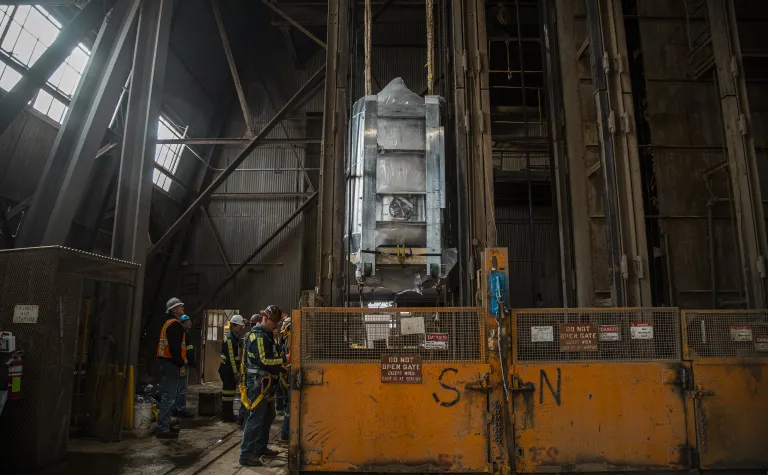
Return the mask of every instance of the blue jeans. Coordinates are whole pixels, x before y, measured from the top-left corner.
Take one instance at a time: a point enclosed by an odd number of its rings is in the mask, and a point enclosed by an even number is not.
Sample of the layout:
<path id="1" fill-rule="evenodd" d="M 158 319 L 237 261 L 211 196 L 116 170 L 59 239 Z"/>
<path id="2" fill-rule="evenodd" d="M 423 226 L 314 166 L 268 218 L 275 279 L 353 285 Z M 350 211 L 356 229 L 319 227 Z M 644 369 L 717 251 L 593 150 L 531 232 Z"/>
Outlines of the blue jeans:
<path id="1" fill-rule="evenodd" d="M 290 434 L 290 388 L 284 388 L 285 398 L 285 404 L 284 411 L 285 413 L 283 425 L 281 431 L 281 440 L 285 441 L 289 440 Z"/>
<path id="2" fill-rule="evenodd" d="M 174 408 L 177 413 L 186 411 L 187 400 L 187 396 L 189 373 L 189 366 L 186 366 L 186 372 L 184 377 L 178 379 L 177 386 L 177 393 L 175 401 L 175 406 Z"/>
<path id="3" fill-rule="evenodd" d="M 158 433 L 168 432 L 170 428 L 171 411 L 176 402 L 179 382 L 179 368 L 170 359 L 164 358 L 160 358 L 160 365 L 162 373 L 162 378 L 160 383 L 161 399 L 159 410 L 158 421 L 156 431 Z"/>
<path id="4" fill-rule="evenodd" d="M 290 436 L 290 416 L 288 412 L 286 412 L 284 418 L 284 420 L 281 431 L 281 440 L 285 441 L 289 440 Z"/>
<path id="5" fill-rule="evenodd" d="M 275 403 L 273 398 L 274 390 L 270 390 L 272 398 L 266 396 L 261 402 L 248 413 L 244 426 L 241 445 L 241 457 L 256 456 L 263 455 L 268 446 L 270 429 L 276 414 L 275 407 Z M 261 393 L 261 375 L 247 374 L 247 378 L 246 382 L 247 386 L 248 397 L 250 401 L 254 401 Z"/>

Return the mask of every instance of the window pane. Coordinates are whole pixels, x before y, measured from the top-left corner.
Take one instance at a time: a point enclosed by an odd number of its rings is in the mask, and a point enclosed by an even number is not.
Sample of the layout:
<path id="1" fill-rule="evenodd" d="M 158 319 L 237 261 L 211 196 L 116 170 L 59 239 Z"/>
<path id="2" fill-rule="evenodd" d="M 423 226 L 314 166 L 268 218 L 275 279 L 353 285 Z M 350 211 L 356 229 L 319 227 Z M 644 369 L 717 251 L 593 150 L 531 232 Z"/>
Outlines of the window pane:
<path id="1" fill-rule="evenodd" d="M 24 29 L 20 33 L 18 39 L 11 52 L 16 59 L 23 64 L 28 66 L 34 49 L 37 44 L 37 39 Z"/>
<path id="2" fill-rule="evenodd" d="M 38 94 L 33 107 L 40 112 L 47 115 L 50 109 L 51 105 L 53 101 L 53 97 L 46 92 L 41 90 Z"/>
<path id="3" fill-rule="evenodd" d="M 63 103 L 56 99 L 53 99 L 48 115 L 49 117 L 58 122 L 61 123 L 68 108 Z"/>
<path id="4" fill-rule="evenodd" d="M 0 88 L 9 91 L 14 87 L 21 77 L 21 75 L 14 70 L 9 67 L 5 67 L 5 69 L 0 77 Z"/>

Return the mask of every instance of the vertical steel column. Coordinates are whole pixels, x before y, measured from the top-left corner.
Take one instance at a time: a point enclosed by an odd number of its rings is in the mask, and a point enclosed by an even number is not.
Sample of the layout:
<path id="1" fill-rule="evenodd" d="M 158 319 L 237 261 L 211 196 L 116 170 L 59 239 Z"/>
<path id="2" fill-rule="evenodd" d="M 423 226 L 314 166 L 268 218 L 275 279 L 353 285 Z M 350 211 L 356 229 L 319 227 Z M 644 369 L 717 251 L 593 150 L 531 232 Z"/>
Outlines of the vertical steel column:
<path id="1" fill-rule="evenodd" d="M 441 120 L 440 96 L 425 96 L 425 102 L 426 116 L 425 120 L 426 140 L 425 156 L 426 162 L 426 194 L 425 198 L 426 208 L 426 239 L 427 257 L 426 274 L 435 277 L 441 277 L 442 252 L 443 210 L 445 206 L 445 191 L 444 160 L 445 156 L 444 131 Z"/>
<path id="2" fill-rule="evenodd" d="M 573 271 L 574 265 L 572 244 L 573 240 L 571 210 L 569 205 L 570 187 L 568 181 L 568 168 L 566 142 L 564 135 L 568 131 L 565 127 L 563 93 L 559 83 L 564 80 L 559 65 L 561 58 L 557 35 L 554 0 L 545 0 L 541 6 L 543 26 L 545 85 L 547 92 L 547 108 L 549 120 L 551 158 L 552 162 L 554 186 L 553 194 L 557 213 L 560 257 L 561 298 L 564 307 L 573 307 L 576 303 L 574 292 L 574 278 Z"/>
<path id="3" fill-rule="evenodd" d="M 87 4 L 68 25 L 63 28 L 50 46 L 43 53 L 10 91 L 6 93 L 0 101 L 0 136 L 4 132 L 34 97 L 38 91 L 61 65 L 72 52 L 79 42 L 101 23 L 114 1 L 104 1 L 94 0 Z"/>
<path id="4" fill-rule="evenodd" d="M 328 5 L 326 64 L 327 74 L 325 83 L 324 98 L 323 135 L 321 158 L 320 193 L 318 206 L 319 248 L 318 256 L 320 260 L 317 267 L 317 292 L 321 295 L 326 306 L 341 305 L 344 269 L 347 265 L 347 256 L 343 255 L 345 191 L 344 167 L 346 154 L 349 106 L 348 100 L 350 49 L 350 37 L 353 30 L 350 15 L 352 5 L 350 0 L 329 0 Z"/>
<path id="5" fill-rule="evenodd" d="M 625 253 L 622 257 L 622 264 L 626 270 L 624 275 L 629 306 L 653 306 L 652 299 L 647 237 L 646 232 L 642 176 L 637 138 L 637 128 L 635 124 L 635 114 L 624 25 L 624 16 L 621 0 L 601 0 L 604 14 L 602 18 L 605 53 L 603 66 L 607 73 L 611 120 L 614 126 L 609 123 L 615 147 L 623 248 Z"/>
<path id="6" fill-rule="evenodd" d="M 567 194 L 571 231 L 573 252 L 573 263 L 571 268 L 564 268 L 564 272 L 571 272 L 576 306 L 587 307 L 594 305 L 594 293 L 592 269 L 593 263 L 591 249 L 591 231 L 585 160 L 585 148 L 580 94 L 579 71 L 577 51 L 574 4 L 574 0 L 554 0 L 557 29 L 557 44 L 560 51 L 559 60 L 560 74 L 557 78 L 562 89 L 563 120 L 565 131 L 565 160 L 562 168 L 567 168 Z"/>
<path id="7" fill-rule="evenodd" d="M 125 129 L 123 138 L 112 249 L 112 256 L 141 264 L 138 274 L 136 287 L 133 294 L 133 314 L 129 342 L 129 364 L 137 365 L 141 322 L 145 266 L 147 254 L 150 209 L 152 190 L 152 180 L 159 114 L 161 104 L 173 5 L 173 0 L 143 0 L 140 14 Z"/>
<path id="8" fill-rule="evenodd" d="M 707 0 L 707 4 L 719 91 L 727 149 L 731 186 L 734 191 L 733 202 L 736 218 L 741 261 L 748 307 L 762 309 L 766 306 L 765 285 L 765 257 L 768 253 L 768 245 L 755 148 L 752 132 L 752 123 L 734 5 L 732 0 Z"/>
<path id="9" fill-rule="evenodd" d="M 456 203 L 458 207 L 457 228 L 459 239 L 457 268 L 459 285 L 459 305 L 471 306 L 476 304 L 474 297 L 475 269 L 480 263 L 476 260 L 471 242 L 474 232 L 474 215 L 468 187 L 469 153 L 469 117 L 466 107 L 467 97 L 466 87 L 467 75 L 466 52 L 464 33 L 464 11 L 462 2 L 457 1 L 450 5 L 451 26 L 450 53 L 453 68 L 450 72 L 454 110 L 453 119 L 454 128 L 453 133 L 455 148 Z"/>
<path id="10" fill-rule="evenodd" d="M 586 0 L 587 27 L 594 97 L 597 112 L 598 138 L 600 145 L 600 153 L 603 185 L 606 234 L 612 286 L 612 305 L 622 307 L 627 305 L 627 296 L 624 276 L 626 263 L 622 264 L 623 251 L 617 175 L 611 124 L 613 118 L 610 112 L 610 103 L 606 73 L 604 65 L 604 50 L 600 15 L 599 0 Z"/>
<path id="11" fill-rule="evenodd" d="M 88 180 L 101 144 L 129 73 L 136 32 L 136 20 L 141 0 L 126 0 L 118 3 L 108 18 L 104 21 L 91 54 L 88 66 L 76 91 L 68 112 L 49 153 L 29 210 L 19 237 L 19 246 L 26 247 L 42 245 L 65 245 L 70 229 L 82 197 L 86 191 Z"/>

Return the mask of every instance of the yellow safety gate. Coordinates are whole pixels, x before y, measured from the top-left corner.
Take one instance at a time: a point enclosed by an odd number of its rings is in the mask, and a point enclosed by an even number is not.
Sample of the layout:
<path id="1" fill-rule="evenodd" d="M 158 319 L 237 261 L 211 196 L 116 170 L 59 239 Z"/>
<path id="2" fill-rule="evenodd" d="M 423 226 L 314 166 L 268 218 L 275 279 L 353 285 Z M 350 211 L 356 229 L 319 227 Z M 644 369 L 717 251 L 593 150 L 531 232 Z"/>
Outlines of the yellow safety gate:
<path id="1" fill-rule="evenodd" d="M 491 370 L 486 358 L 485 327 L 482 310 L 477 308 L 358 309 L 350 308 L 306 308 L 293 314 L 293 334 L 300 337 L 299 345 L 294 339 L 291 375 L 291 469 L 304 471 L 425 472 L 445 471 L 490 472 L 487 380 Z"/>
<path id="2" fill-rule="evenodd" d="M 700 469 L 768 469 L 768 311 L 682 311 L 684 357 L 693 363 L 693 377 L 691 394 L 695 407 L 694 414 Z"/>
<path id="3" fill-rule="evenodd" d="M 691 371 L 681 360 L 680 316 L 675 308 L 642 309 L 600 309 L 543 309 L 521 310 L 513 313 L 513 348 L 512 389 L 515 444 L 515 467 L 517 472 L 632 471 L 688 469 L 691 465 L 692 443 L 686 422 L 687 400 L 684 384 Z"/>

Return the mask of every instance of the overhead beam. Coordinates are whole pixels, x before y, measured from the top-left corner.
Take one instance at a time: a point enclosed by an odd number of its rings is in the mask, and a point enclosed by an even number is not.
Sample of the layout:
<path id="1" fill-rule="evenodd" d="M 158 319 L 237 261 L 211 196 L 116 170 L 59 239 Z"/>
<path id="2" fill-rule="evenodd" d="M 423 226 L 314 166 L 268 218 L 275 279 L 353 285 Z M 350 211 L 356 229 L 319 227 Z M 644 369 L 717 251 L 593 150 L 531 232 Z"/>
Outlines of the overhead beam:
<path id="1" fill-rule="evenodd" d="M 310 191 L 314 191 L 314 187 L 309 177 L 308 173 L 304 169 L 304 165 L 302 161 L 297 148 L 293 145 L 291 147 L 298 167 L 302 168 L 304 180 L 308 186 Z M 270 93 L 267 87 L 267 83 L 260 76 L 260 80 L 266 96 L 273 110 L 277 110 L 277 107 L 273 97 Z M 289 136 L 289 132 L 282 120 L 279 125 L 286 137 Z M 321 138 L 318 138 L 316 143 L 321 143 Z"/>
<path id="2" fill-rule="evenodd" d="M 300 31 L 304 34 L 314 42 L 326 50 L 327 46 L 326 43 L 321 40 L 314 35 L 288 15 L 273 4 L 267 0 L 261 0 L 263 4 L 284 19 L 290 24 Z"/>
<path id="3" fill-rule="evenodd" d="M 213 222 L 205 206 L 201 206 L 200 211 L 209 227 L 220 255 L 224 264 L 226 267 L 229 274 L 232 274 L 232 269 L 230 265 L 226 254 L 217 231 Z"/>
<path id="4" fill-rule="evenodd" d="M 26 247 L 45 245 L 65 245 L 74 219 L 87 187 L 91 171 L 130 70 L 132 55 L 136 34 L 136 22 L 141 0 L 127 0 L 118 3 L 108 19 L 103 22 L 92 51 L 90 60 L 75 94 L 70 108 L 49 152 L 29 210 L 19 235 L 19 245 Z"/>
<path id="5" fill-rule="evenodd" d="M 218 4 L 218 0 L 210 0 L 211 5 L 219 34 L 232 77 L 239 101 L 243 114 L 248 136 L 253 136 L 254 132 L 253 122 L 242 85 L 235 61 L 223 22 L 220 10 Z"/>
<path id="6" fill-rule="evenodd" d="M 211 183 L 197 198 L 158 241 L 149 252 L 149 256 L 151 256 L 166 245 L 169 241 L 192 216 L 206 200 L 208 200 L 215 190 L 219 188 L 229 176 L 259 145 L 281 120 L 283 116 L 293 108 L 306 93 L 312 89 L 324 78 L 326 68 L 324 64 L 309 79 L 251 141 L 220 174 L 213 179 Z"/>
<path id="7" fill-rule="evenodd" d="M 68 25 L 63 28 L 53 42 L 21 78 L 13 88 L 0 99 L 0 136 L 4 132 L 29 103 L 41 87 L 46 83 L 48 79 L 61 65 L 72 52 L 75 47 L 102 22 L 106 13 L 111 9 L 111 2 L 106 3 L 94 0 L 87 4 Z"/>
<path id="8" fill-rule="evenodd" d="M 155 144 L 174 144 L 197 145 L 248 145 L 253 139 L 243 138 L 183 138 L 181 139 L 158 139 Z M 258 145 L 272 145 L 276 144 L 285 145 L 300 145 L 317 144 L 321 143 L 321 137 L 313 138 L 293 138 L 263 139 Z"/>
<path id="9" fill-rule="evenodd" d="M 90 0 L 0 0 L 0 5 L 19 6 L 23 6 L 27 5 L 32 6 L 83 6 Z"/>
<path id="10" fill-rule="evenodd" d="M 297 217 L 314 201 L 318 194 L 316 191 L 301 205 L 297 208 L 291 216 L 290 216 L 267 237 L 250 255 L 221 282 L 217 286 L 213 292 L 197 307 L 193 314 L 197 314 L 207 306 L 232 280 L 236 278 L 239 273 L 264 249 Z"/>

